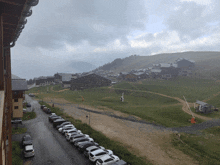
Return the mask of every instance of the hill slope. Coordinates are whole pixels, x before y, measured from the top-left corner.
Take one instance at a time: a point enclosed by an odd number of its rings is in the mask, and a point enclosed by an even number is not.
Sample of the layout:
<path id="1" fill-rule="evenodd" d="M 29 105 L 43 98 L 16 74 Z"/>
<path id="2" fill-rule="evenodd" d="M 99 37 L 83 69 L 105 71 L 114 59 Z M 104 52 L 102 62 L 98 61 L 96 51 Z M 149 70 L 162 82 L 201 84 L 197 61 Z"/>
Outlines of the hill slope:
<path id="1" fill-rule="evenodd" d="M 98 68 L 100 69 L 107 70 L 111 70 L 117 73 L 124 72 L 128 72 L 132 70 L 133 69 L 139 69 L 146 68 L 152 66 L 152 64 L 161 63 L 174 63 L 176 59 L 181 58 L 185 58 L 196 61 L 195 62 L 195 66 L 196 64 L 195 70 L 194 72 L 196 77 L 213 78 L 220 78 L 220 52 L 211 52 L 206 51 L 208 52 L 189 52 L 173 53 L 169 53 L 161 54 L 150 56 L 137 56 L 133 55 L 125 58 L 123 59 L 116 59 L 112 62 L 104 65 Z"/>

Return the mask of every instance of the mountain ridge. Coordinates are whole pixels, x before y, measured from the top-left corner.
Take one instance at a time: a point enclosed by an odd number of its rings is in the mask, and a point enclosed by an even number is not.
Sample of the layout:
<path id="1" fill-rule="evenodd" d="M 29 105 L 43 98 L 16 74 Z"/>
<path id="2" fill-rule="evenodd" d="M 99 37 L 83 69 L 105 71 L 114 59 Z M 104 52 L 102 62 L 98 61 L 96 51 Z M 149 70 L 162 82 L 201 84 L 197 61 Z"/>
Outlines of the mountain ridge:
<path id="1" fill-rule="evenodd" d="M 116 73 L 124 72 L 128 72 L 132 70 L 133 69 L 141 69 L 150 67 L 154 64 L 161 63 L 173 63 L 179 58 L 184 58 L 195 61 L 195 68 L 194 72 L 196 73 L 195 75 L 199 76 L 203 76 L 208 78 L 213 77 L 219 77 L 220 75 L 220 52 L 214 51 L 188 51 L 186 52 L 168 53 L 164 53 L 148 56 L 131 55 L 131 56 L 122 59 L 118 58 L 113 61 L 95 69 L 94 71 L 98 70 L 99 69 L 112 71 Z"/>

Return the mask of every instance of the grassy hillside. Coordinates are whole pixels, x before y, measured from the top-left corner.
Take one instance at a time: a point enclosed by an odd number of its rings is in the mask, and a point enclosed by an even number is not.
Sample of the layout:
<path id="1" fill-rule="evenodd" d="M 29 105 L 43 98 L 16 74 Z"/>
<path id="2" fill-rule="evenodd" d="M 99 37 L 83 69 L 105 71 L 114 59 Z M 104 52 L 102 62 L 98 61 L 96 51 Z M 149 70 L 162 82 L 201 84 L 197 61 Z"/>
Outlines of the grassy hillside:
<path id="1" fill-rule="evenodd" d="M 52 91 L 50 90 L 47 94 L 44 87 L 38 89 L 41 94 L 37 95 L 40 100 L 46 97 L 51 99 L 56 98 L 63 98 L 68 101 L 77 104 L 82 104 L 82 95 L 84 99 L 83 104 L 92 106 L 96 108 L 103 109 L 109 108 L 118 111 L 131 115 L 139 116 L 140 118 L 149 122 L 155 123 L 169 127 L 188 126 L 192 124 L 189 121 L 192 115 L 187 114 L 182 111 L 182 107 L 177 100 L 154 94 L 148 93 L 144 91 L 132 91 L 133 87 L 128 84 L 121 85 L 127 89 L 121 88 L 116 89 L 108 88 L 97 88 L 89 89 L 81 91 L 69 91 L 71 90 L 60 92 Z M 123 91 L 124 93 L 125 101 L 121 103 L 120 98 Z M 28 92 L 37 91 L 34 88 Z M 203 121 L 198 119 L 198 123 Z"/>
<path id="2" fill-rule="evenodd" d="M 214 94 L 218 93 L 220 90 L 220 82 L 213 80 L 202 79 L 184 78 L 178 78 L 176 79 L 166 80 L 148 79 L 144 80 L 140 83 L 137 83 L 123 82 L 114 86 L 115 88 L 128 89 L 134 89 L 144 91 L 148 91 L 165 94 L 166 95 L 174 97 L 178 97 L 182 99 L 183 99 L 183 95 L 186 97 L 187 101 L 191 102 L 195 102 L 197 100 L 204 100 L 210 98 L 212 98 Z"/>
<path id="3" fill-rule="evenodd" d="M 161 63 L 174 63 L 176 59 L 181 58 L 185 58 L 196 61 L 195 62 L 196 67 L 195 69 L 194 76 L 204 78 L 215 78 L 220 79 L 220 65 L 219 67 L 220 59 L 220 52 L 184 52 L 180 53 L 169 53 L 161 54 L 150 56 L 130 56 L 123 59 L 117 59 L 110 63 L 105 65 L 102 67 L 100 67 L 100 69 L 107 70 L 112 70 L 117 73 L 122 72 L 128 72 L 132 70 L 133 69 L 137 69 L 146 68 L 152 66 L 152 64 Z"/>

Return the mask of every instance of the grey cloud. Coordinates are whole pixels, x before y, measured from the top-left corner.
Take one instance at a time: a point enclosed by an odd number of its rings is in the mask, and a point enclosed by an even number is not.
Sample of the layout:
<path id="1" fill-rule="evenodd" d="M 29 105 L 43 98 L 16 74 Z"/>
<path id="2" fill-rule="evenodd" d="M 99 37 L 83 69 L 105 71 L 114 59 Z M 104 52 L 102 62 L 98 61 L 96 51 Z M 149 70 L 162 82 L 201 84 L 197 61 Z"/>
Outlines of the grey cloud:
<path id="1" fill-rule="evenodd" d="M 183 2 L 181 6 L 176 12 L 174 11 L 166 21 L 166 23 L 170 30 L 174 30 L 178 32 L 180 34 L 181 38 L 190 37 L 190 39 L 194 39 L 197 38 L 203 34 L 206 27 L 206 22 L 208 21 L 203 19 L 205 18 L 202 18 L 202 13 L 204 12 L 205 8 L 205 6 L 199 5 L 193 2 L 187 3 L 189 2 Z"/>
<path id="2" fill-rule="evenodd" d="M 208 23 L 219 22 L 220 14 L 219 8 L 220 6 L 220 2 L 218 1 L 213 1 L 213 3 L 209 6 L 203 5 L 199 5 L 194 2 L 185 2 L 177 4 L 176 3 L 176 7 L 179 7 L 179 9 L 175 11 L 173 10 L 168 19 L 164 22 L 170 30 L 173 30 L 179 33 L 180 37 L 181 38 L 183 42 L 187 42 L 192 39 L 195 39 L 201 37 L 205 34 L 207 34 L 212 33 L 212 32 L 215 28 Z"/>
<path id="3" fill-rule="evenodd" d="M 131 30 L 138 29 L 144 29 L 147 18 L 147 14 L 144 0 L 137 0 L 133 1 L 121 0 L 120 1 L 116 0 L 107 1 L 99 0 L 93 0 L 87 1 L 83 0 L 79 1 L 77 0 L 69 1 L 69 3 L 63 4 L 59 8 L 60 1 L 54 0 L 53 3 L 57 3 L 57 5 L 51 5 L 52 1 L 42 1 L 39 7 L 35 12 L 42 12 L 44 15 L 39 16 L 41 13 L 36 13 L 38 16 L 36 27 L 28 31 L 31 31 L 23 41 L 27 46 L 33 47 L 37 46 L 47 48 L 57 48 L 62 47 L 62 42 L 67 42 L 72 44 L 76 44 L 82 41 L 86 40 L 93 46 L 102 46 L 118 38 L 126 43 L 126 36 Z M 48 13 L 44 12 L 48 9 Z"/>

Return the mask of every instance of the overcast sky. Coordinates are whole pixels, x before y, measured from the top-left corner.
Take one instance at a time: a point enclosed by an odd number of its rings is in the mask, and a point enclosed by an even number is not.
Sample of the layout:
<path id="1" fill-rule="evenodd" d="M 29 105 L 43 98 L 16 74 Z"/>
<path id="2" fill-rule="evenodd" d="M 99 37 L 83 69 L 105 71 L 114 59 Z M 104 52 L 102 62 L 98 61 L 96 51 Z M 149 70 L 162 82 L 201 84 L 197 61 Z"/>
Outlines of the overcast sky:
<path id="1" fill-rule="evenodd" d="M 36 77 L 53 75 L 57 72 L 69 72 L 76 73 L 81 71 L 76 68 L 70 66 L 70 62 L 76 62 L 80 61 L 87 62 L 97 67 L 112 61 L 117 58 L 123 58 L 135 54 L 143 56 L 152 55 L 160 53 L 168 53 L 188 51 L 220 51 L 220 1 L 218 0 L 61 0 L 40 0 L 39 4 L 33 8 L 33 15 L 27 18 L 27 23 L 25 27 L 12 50 L 12 73 L 20 77 L 28 79 Z"/>

